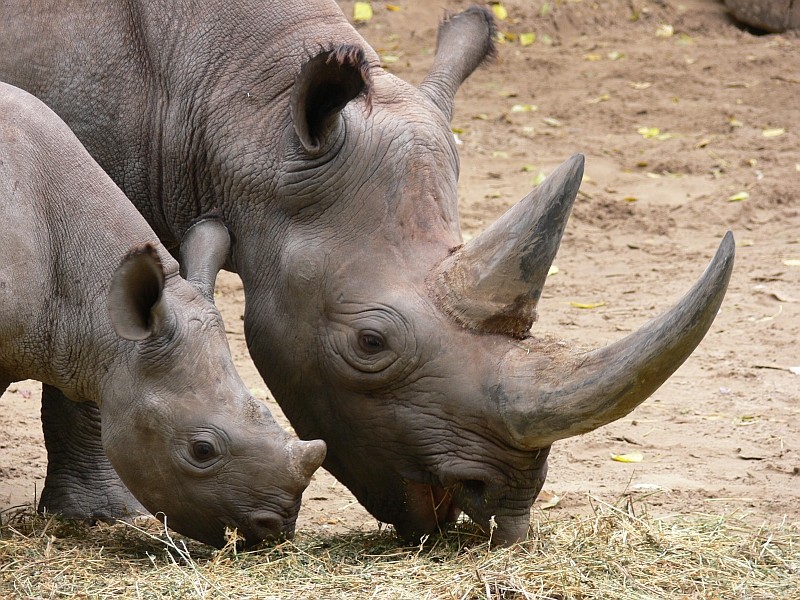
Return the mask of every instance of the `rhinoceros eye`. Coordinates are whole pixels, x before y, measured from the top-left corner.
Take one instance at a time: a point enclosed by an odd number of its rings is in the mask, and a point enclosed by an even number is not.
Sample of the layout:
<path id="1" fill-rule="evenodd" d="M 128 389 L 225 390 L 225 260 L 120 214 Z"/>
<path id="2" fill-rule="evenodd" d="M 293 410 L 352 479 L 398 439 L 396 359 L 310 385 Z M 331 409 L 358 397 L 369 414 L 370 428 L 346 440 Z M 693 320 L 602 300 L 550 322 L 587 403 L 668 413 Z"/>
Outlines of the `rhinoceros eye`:
<path id="1" fill-rule="evenodd" d="M 385 346 L 384 340 L 380 335 L 373 332 L 361 332 L 359 335 L 359 346 L 364 352 L 372 354 L 380 352 L 384 350 Z"/>
<path id="2" fill-rule="evenodd" d="M 199 461 L 208 461 L 216 456 L 216 452 L 214 446 L 210 442 L 204 441 L 195 441 L 192 446 L 193 457 Z"/>

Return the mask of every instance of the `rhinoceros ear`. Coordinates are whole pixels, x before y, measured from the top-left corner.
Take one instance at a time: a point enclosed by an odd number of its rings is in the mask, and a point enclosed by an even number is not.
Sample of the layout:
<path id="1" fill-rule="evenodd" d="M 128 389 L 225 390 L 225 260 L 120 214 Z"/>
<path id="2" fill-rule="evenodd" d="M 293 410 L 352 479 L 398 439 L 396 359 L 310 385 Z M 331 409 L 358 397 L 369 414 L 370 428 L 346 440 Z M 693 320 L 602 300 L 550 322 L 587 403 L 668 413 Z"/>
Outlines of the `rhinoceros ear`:
<path id="1" fill-rule="evenodd" d="M 295 130 L 305 150 L 311 153 L 317 153 L 324 149 L 326 141 L 337 126 L 340 114 L 343 108 L 366 89 L 368 107 L 370 102 L 369 88 L 371 84 L 368 61 L 362 48 L 345 45 L 333 50 L 325 51 L 310 59 L 301 69 L 292 91 L 291 104 L 292 117 Z"/>
<path id="2" fill-rule="evenodd" d="M 210 216 L 197 221 L 185 233 L 181 242 L 180 252 L 181 274 L 188 282 L 195 286 L 208 301 L 213 303 L 215 282 L 218 273 L 228 258 L 230 247 L 230 233 L 220 217 Z"/>
<path id="3" fill-rule="evenodd" d="M 108 303 L 111 321 L 115 330 L 122 338 L 135 341 L 146 339 L 158 330 L 163 318 L 164 305 L 161 301 L 165 280 L 162 264 L 154 247 L 150 243 L 133 250 L 125 257 L 113 275 Z"/>
<path id="4" fill-rule="evenodd" d="M 465 79 L 482 63 L 495 55 L 494 38 L 496 34 L 496 29 L 493 15 L 487 8 L 474 6 L 454 16 L 448 16 L 440 25 L 437 38 L 437 48 L 433 64 L 428 74 L 420 86 L 420 90 L 428 96 L 444 113 L 448 121 L 452 118 L 454 97 L 458 89 Z"/>

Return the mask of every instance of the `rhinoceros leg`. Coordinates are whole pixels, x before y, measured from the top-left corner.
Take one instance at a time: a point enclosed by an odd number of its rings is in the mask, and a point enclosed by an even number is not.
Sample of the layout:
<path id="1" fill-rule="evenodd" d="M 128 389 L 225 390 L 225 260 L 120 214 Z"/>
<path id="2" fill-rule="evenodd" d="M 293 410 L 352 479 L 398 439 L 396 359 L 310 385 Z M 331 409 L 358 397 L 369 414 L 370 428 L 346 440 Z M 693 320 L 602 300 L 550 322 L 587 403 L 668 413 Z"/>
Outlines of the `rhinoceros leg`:
<path id="1" fill-rule="evenodd" d="M 92 521 L 111 521 L 148 513 L 131 494 L 121 481 L 104 453 L 101 442 L 101 422 L 99 409 L 93 404 L 83 404 L 72 402 L 56 388 L 43 384 L 41 416 L 46 449 L 48 456 L 47 473 L 38 508 L 39 512 L 43 512 Z"/>

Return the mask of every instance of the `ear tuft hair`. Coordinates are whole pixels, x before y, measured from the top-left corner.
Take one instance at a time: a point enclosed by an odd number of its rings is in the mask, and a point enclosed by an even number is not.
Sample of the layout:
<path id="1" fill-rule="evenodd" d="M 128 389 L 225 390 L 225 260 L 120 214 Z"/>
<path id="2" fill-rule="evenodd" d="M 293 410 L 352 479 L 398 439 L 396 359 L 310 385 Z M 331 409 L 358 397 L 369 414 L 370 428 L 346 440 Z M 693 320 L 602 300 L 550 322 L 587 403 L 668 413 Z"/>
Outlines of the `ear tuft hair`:
<path id="1" fill-rule="evenodd" d="M 321 51 L 305 63 L 299 72 L 292 91 L 291 104 L 292 117 L 295 130 L 301 143 L 307 152 L 315 154 L 323 150 L 338 124 L 341 112 L 347 104 L 364 93 L 366 110 L 371 111 L 372 103 L 372 82 L 369 63 L 363 48 L 351 45 L 341 45 L 334 48 Z"/>

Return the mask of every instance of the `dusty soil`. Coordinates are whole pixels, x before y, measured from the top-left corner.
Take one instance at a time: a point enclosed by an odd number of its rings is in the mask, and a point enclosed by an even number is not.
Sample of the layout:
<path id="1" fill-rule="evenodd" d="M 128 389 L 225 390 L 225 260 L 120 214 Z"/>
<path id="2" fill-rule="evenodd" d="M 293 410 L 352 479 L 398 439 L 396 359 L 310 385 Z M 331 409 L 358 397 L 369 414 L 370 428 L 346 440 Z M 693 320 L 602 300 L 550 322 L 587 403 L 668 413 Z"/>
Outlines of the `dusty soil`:
<path id="1" fill-rule="evenodd" d="M 586 176 L 544 297 L 535 333 L 557 336 L 590 347 L 602 346 L 625 335 L 669 307 L 699 278 L 726 229 L 734 230 L 737 242 L 736 266 L 728 294 L 714 325 L 692 357 L 654 396 L 626 418 L 590 434 L 556 444 L 544 496 L 559 495 L 556 515 L 587 511 L 590 494 L 612 502 L 628 494 L 647 495 L 651 512 L 749 512 L 756 519 L 800 521 L 800 374 L 789 369 L 800 363 L 800 34 L 760 35 L 733 24 L 720 0 L 504 0 L 509 17 L 499 24 L 509 39 L 499 46 L 498 60 L 474 74 L 460 92 L 453 126 L 462 143 L 461 208 L 464 237 L 474 236 L 531 188 L 535 179 L 577 151 L 587 155 Z M 39 421 L 39 386 L 33 382 L 14 384 L 0 399 L 0 510 L 33 501 L 41 487 L 46 465 Z M 454 12 L 468 5 L 460 1 L 393 0 L 397 12 L 384 2 L 373 2 L 375 17 L 359 29 L 398 76 L 418 84 L 431 64 L 437 22 L 445 8 Z M 375 528 L 377 524 L 329 474 L 320 471 L 306 496 L 299 529 Z M 243 296 L 237 277 L 223 273 L 217 294 L 241 373 L 260 397 L 269 395 L 247 356 L 242 331 Z M 612 461 L 609 455 L 640 452 L 644 460 L 633 464 Z M 536 42 L 523 46 L 518 35 L 535 32 Z M 345 13 L 352 16 L 353 2 L 340 2 Z M 278 407 L 268 399 L 274 413 L 283 419 Z"/>

